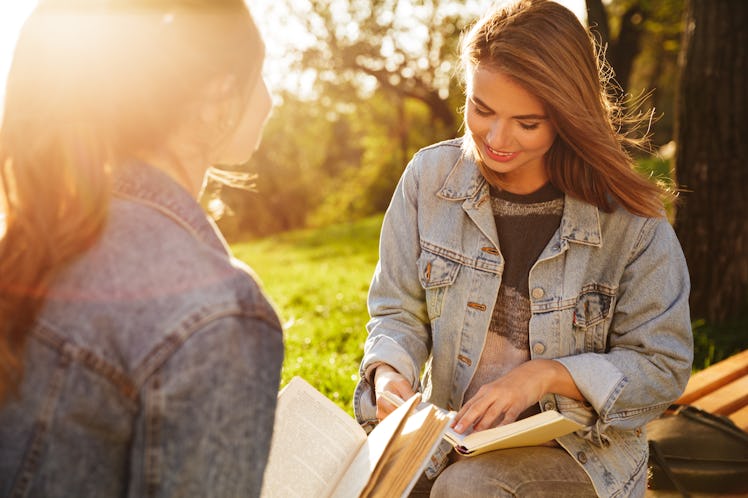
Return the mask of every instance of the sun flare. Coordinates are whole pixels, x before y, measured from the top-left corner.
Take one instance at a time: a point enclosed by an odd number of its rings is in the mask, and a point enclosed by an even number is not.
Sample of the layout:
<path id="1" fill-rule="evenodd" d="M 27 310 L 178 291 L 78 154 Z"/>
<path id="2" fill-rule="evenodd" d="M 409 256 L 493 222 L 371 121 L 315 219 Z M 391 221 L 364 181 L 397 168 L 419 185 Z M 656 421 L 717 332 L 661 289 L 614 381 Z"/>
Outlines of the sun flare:
<path id="1" fill-rule="evenodd" d="M 3 105 L 5 92 L 5 83 L 11 60 L 13 51 L 18 33 L 22 26 L 24 21 L 36 4 L 38 0 L 15 0 L 0 2 L 0 119 L 2 116 Z"/>

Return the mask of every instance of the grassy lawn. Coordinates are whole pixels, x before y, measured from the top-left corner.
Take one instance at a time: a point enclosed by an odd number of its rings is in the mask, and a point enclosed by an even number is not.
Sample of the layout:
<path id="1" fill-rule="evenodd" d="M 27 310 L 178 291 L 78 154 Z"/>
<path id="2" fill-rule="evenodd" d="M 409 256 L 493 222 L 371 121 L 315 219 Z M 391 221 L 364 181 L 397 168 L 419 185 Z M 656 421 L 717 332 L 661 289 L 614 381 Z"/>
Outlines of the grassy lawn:
<path id="1" fill-rule="evenodd" d="M 377 216 L 354 223 L 285 233 L 260 240 L 231 245 L 236 257 L 249 264 L 258 275 L 267 293 L 276 305 L 284 323 L 286 353 L 282 375 L 283 386 L 295 375 L 303 377 L 328 397 L 352 414 L 352 396 L 366 336 L 365 326 L 368 319 L 366 304 L 367 291 L 378 257 L 378 240 L 382 217 Z"/>

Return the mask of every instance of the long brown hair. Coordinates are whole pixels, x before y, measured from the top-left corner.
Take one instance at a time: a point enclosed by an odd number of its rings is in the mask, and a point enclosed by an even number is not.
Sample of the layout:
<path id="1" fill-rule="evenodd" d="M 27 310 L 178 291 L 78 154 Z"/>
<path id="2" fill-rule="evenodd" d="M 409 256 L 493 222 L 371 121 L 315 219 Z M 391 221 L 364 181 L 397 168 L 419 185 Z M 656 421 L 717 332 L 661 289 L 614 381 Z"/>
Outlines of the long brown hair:
<path id="1" fill-rule="evenodd" d="M 23 354 L 27 336 L 55 275 L 96 241 L 106 222 L 111 194 L 111 178 L 118 165 L 128 158 L 144 158 L 161 150 L 171 135 L 192 113 L 204 87 L 217 76 L 233 75 L 239 93 L 247 93 L 261 70 L 263 44 L 243 0 L 42 0 L 21 31 L 8 78 L 4 114 L 0 130 L 0 198 L 6 226 L 0 237 L 0 402 L 16 389 L 23 375 Z"/>
<path id="2" fill-rule="evenodd" d="M 462 63 L 466 75 L 480 63 L 509 76 L 542 101 L 558 135 L 546 157 L 546 166 L 552 183 L 563 192 L 610 212 L 617 202 L 633 214 L 656 217 L 664 214 L 663 203 L 667 190 L 635 171 L 632 158 L 627 148 L 641 148 L 646 142 L 646 134 L 635 138 L 634 133 L 647 124 L 648 115 L 624 114 L 615 99 L 610 70 L 594 39 L 570 10 L 551 0 L 519 0 L 489 12 L 475 24 L 462 41 Z M 475 158 L 484 176 L 491 182 L 495 173 L 482 164 L 470 134 L 466 133 L 464 138 L 465 150 Z"/>

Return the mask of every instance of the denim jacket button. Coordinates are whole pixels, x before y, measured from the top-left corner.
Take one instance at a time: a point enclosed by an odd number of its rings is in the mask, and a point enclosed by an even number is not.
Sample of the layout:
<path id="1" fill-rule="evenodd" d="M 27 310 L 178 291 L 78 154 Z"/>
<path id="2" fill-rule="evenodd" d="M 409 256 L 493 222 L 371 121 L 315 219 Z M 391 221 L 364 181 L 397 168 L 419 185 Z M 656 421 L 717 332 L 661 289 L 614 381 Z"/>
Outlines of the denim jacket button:
<path id="1" fill-rule="evenodd" d="M 545 295 L 545 291 L 541 288 L 537 287 L 532 289 L 531 293 L 531 297 L 534 299 L 540 299 Z"/>
<path id="2" fill-rule="evenodd" d="M 544 410 L 547 411 L 552 410 L 555 408 L 553 403 L 550 401 L 546 401 L 543 405 Z"/>
<path id="3" fill-rule="evenodd" d="M 536 342 L 533 346 L 533 352 L 538 355 L 544 353 L 545 349 L 545 348 L 544 344 L 540 342 Z"/>
<path id="4" fill-rule="evenodd" d="M 577 458 L 579 462 L 583 464 L 587 463 L 587 457 L 585 452 L 581 451 L 577 453 Z"/>

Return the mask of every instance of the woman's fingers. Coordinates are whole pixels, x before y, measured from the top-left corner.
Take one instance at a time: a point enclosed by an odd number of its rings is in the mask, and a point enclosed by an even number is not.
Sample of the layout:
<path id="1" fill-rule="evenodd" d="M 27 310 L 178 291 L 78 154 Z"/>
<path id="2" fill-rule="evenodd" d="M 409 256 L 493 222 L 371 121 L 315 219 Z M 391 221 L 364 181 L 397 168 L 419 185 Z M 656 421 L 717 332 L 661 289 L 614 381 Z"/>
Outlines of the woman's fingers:
<path id="1" fill-rule="evenodd" d="M 397 404 L 387 399 L 379 393 L 385 392 L 389 392 L 404 401 L 408 399 L 415 394 L 409 381 L 395 370 L 388 365 L 383 365 L 378 367 L 375 373 L 375 386 L 377 410 L 377 417 L 380 421 L 397 408 Z"/>
<path id="2" fill-rule="evenodd" d="M 456 415 L 453 427 L 460 434 L 471 427 L 476 431 L 483 430 L 493 427 L 513 422 L 529 404 L 526 393 L 522 390 L 521 386 L 514 385 L 505 378 L 486 384 L 479 389 L 475 396 L 468 401 Z"/>

